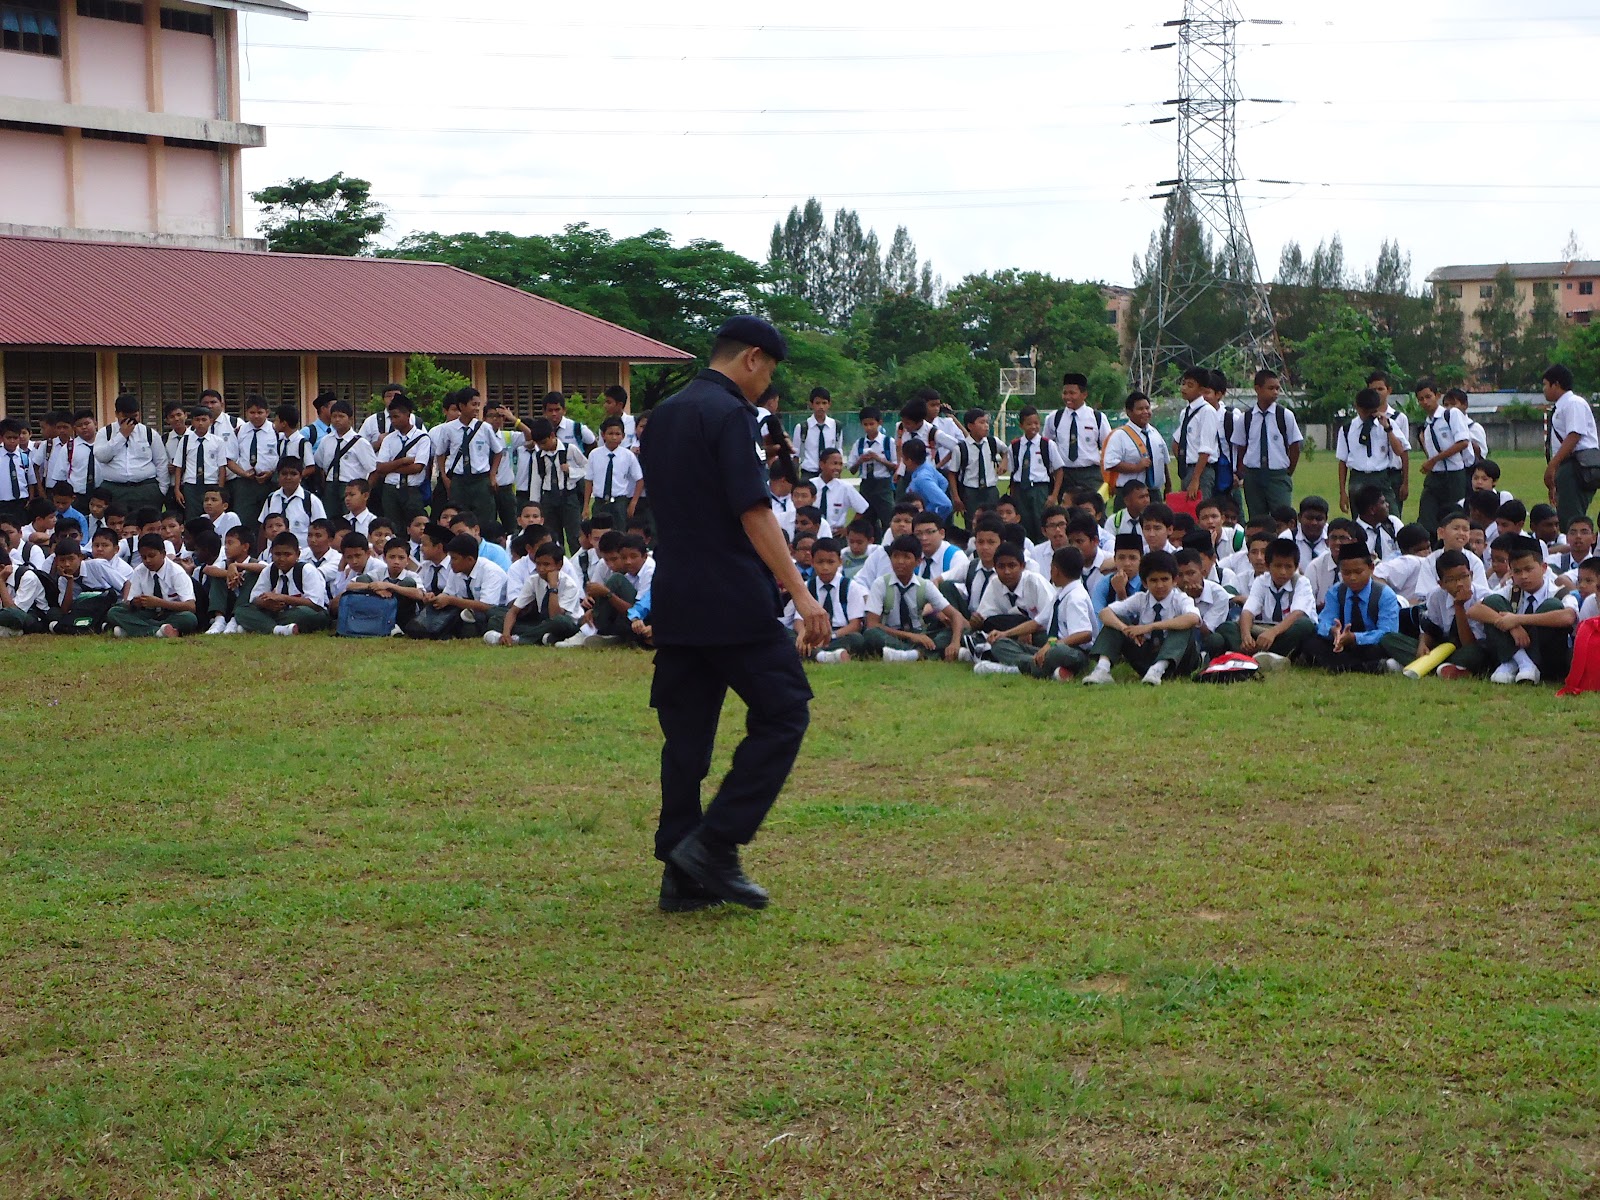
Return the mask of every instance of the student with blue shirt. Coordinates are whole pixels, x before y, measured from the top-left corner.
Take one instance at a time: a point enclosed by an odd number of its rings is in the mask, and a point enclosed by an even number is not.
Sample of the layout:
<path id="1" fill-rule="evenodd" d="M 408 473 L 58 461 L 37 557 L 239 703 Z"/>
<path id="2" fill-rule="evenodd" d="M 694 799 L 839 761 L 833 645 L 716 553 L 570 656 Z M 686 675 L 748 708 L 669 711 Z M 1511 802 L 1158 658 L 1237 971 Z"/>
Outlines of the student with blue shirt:
<path id="1" fill-rule="evenodd" d="M 1091 600 L 1091 611 L 1097 614 L 1110 604 L 1124 600 L 1142 590 L 1139 567 L 1144 550 L 1143 535 L 1136 533 L 1117 534 L 1112 556 L 1112 569 L 1111 573 L 1097 575 L 1090 588 Z"/>
<path id="2" fill-rule="evenodd" d="M 511 566 L 510 554 L 503 546 L 482 536 L 482 532 L 477 515 L 467 509 L 457 513 L 450 527 L 452 535 L 466 534 L 479 541 L 480 545 L 479 555 L 498 566 L 503 570 L 509 571 Z"/>
<path id="3" fill-rule="evenodd" d="M 909 439 L 901 446 L 901 457 L 909 472 L 905 495 L 921 500 L 925 510 L 934 514 L 943 522 L 947 522 L 954 510 L 945 479 L 928 459 L 927 447 L 923 443 Z"/>
<path id="4" fill-rule="evenodd" d="M 1399 604 L 1394 590 L 1374 578 L 1372 553 L 1362 541 L 1356 541 L 1341 547 L 1338 558 L 1340 581 L 1331 587 L 1317 624 L 1317 633 L 1306 639 L 1301 652 L 1306 661 L 1332 672 L 1360 671 L 1369 673 L 1400 672 L 1401 664 L 1389 658 L 1381 643 L 1384 637 L 1399 631 Z"/>

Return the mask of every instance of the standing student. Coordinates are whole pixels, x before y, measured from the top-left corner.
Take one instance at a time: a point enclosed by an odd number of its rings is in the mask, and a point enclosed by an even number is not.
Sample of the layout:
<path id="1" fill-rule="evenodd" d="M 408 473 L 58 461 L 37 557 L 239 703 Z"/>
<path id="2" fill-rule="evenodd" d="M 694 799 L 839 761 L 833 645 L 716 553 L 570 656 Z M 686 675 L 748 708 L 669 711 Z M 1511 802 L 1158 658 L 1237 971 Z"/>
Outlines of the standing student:
<path id="1" fill-rule="evenodd" d="M 1445 392 L 1443 399 L 1444 404 L 1455 409 L 1461 417 L 1470 442 L 1468 457 L 1471 464 L 1475 467 L 1477 462 L 1487 458 L 1489 453 L 1487 434 L 1485 427 L 1470 416 L 1470 401 L 1466 392 L 1460 388 L 1452 388 Z"/>
<path id="2" fill-rule="evenodd" d="M 963 431 L 946 466 L 945 473 L 950 483 L 956 511 L 964 515 L 969 526 L 980 508 L 993 507 L 999 499 L 998 479 L 1010 470 L 1006 448 L 989 431 L 989 418 L 981 408 L 970 408 L 963 415 Z"/>
<path id="3" fill-rule="evenodd" d="M 1527 535 L 1509 535 L 1495 541 L 1493 550 L 1505 553 L 1510 576 L 1470 610 L 1468 616 L 1483 623 L 1488 650 L 1498 665 L 1490 677 L 1493 684 L 1536 683 L 1546 680 L 1564 681 L 1571 664 L 1571 633 L 1576 624 L 1579 602 L 1576 595 L 1559 591 L 1538 539 Z"/>
<path id="4" fill-rule="evenodd" d="M 383 435 L 376 454 L 373 475 L 381 489 L 375 493 L 374 502 L 398 529 L 408 529 L 414 520 L 425 516 L 428 473 L 434 456 L 432 443 L 427 431 L 415 423 L 411 401 L 400 392 L 389 400 L 386 424 L 389 431 Z"/>
<path id="5" fill-rule="evenodd" d="M 215 389 L 208 388 L 201 391 L 198 398 L 198 403 L 206 407 L 211 413 L 211 434 L 231 439 L 234 437 L 241 422 L 226 411 L 223 396 Z"/>
<path id="6" fill-rule="evenodd" d="M 1318 620 L 1316 633 L 1304 642 L 1303 655 L 1310 663 L 1331 672 L 1398 672 L 1402 665 L 1393 661 L 1382 645 L 1385 636 L 1399 632 L 1399 602 L 1393 590 L 1374 577 L 1372 555 L 1364 543 L 1357 541 L 1342 547 L 1339 558 L 1340 581 L 1332 586 Z"/>
<path id="7" fill-rule="evenodd" d="M 869 513 L 878 531 L 886 530 L 893 510 L 894 502 L 894 476 L 897 463 L 893 439 L 882 430 L 882 412 L 878 407 L 867 406 L 860 410 L 862 433 L 852 448 L 848 466 L 859 478 L 859 492 L 867 503 Z"/>
<path id="8" fill-rule="evenodd" d="M 1176 587 L 1177 565 L 1172 555 L 1164 550 L 1144 554 L 1138 570 L 1144 589 L 1125 600 L 1106 605 L 1100 613 L 1101 628 L 1088 653 L 1098 660 L 1094 670 L 1082 680 L 1087 686 L 1112 684 L 1112 668 L 1121 659 L 1141 674 L 1141 682 L 1154 687 L 1162 684 L 1170 671 L 1192 670 L 1198 659 L 1193 634 L 1199 623 L 1199 615 L 1191 599 Z"/>
<path id="9" fill-rule="evenodd" d="M 902 406 L 896 434 L 896 457 L 899 463 L 896 475 L 897 494 L 903 498 L 906 494 L 917 463 L 930 462 L 935 468 L 945 458 L 939 435 L 931 421 L 928 401 L 918 395 L 913 397 Z M 913 442 L 921 444 L 925 451 L 915 464 L 906 460 L 906 447 Z"/>
<path id="10" fill-rule="evenodd" d="M 1377 390 L 1367 387 L 1356 394 L 1356 415 L 1341 428 L 1336 438 L 1335 453 L 1338 464 L 1339 492 L 1338 500 L 1341 512 L 1359 514 L 1351 506 L 1352 497 L 1367 486 L 1377 486 L 1384 494 L 1392 510 L 1400 504 L 1395 492 L 1394 473 L 1408 462 L 1409 450 L 1386 410 L 1385 401 Z"/>
<path id="11" fill-rule="evenodd" d="M 0 518 L 19 526 L 26 520 L 26 511 L 29 501 L 37 497 L 39 492 L 34 465 L 27 451 L 20 446 L 25 427 L 20 419 L 8 417 L 0 421 Z"/>
<path id="12" fill-rule="evenodd" d="M 1233 450 L 1236 470 L 1243 480 L 1246 504 L 1250 516 L 1269 513 L 1274 507 L 1293 505 L 1293 476 L 1298 466 L 1303 438 L 1295 417 L 1279 401 L 1281 380 L 1275 371 L 1264 368 L 1253 377 L 1256 402 L 1235 425 Z"/>
<path id="13" fill-rule="evenodd" d="M 635 418 L 627 410 L 629 399 L 627 390 L 619 385 L 612 385 L 603 390 L 601 397 L 604 418 L 614 417 L 622 422 L 624 430 L 623 446 L 636 452 L 638 445 L 638 432 Z"/>
<path id="14" fill-rule="evenodd" d="M 382 459 L 381 448 L 394 427 L 395 401 L 402 401 L 406 413 L 414 413 L 414 406 L 405 393 L 403 384 L 397 383 L 388 383 L 381 392 L 379 408 L 365 418 L 360 429 L 361 435 L 369 441 Z M 424 424 L 414 419 L 408 429 L 423 434 L 428 432 Z"/>
<path id="15" fill-rule="evenodd" d="M 493 518 L 505 529 L 514 529 L 519 507 L 515 487 L 516 479 L 514 445 L 516 435 L 508 435 L 507 428 L 514 418 L 509 406 L 497 401 L 486 409 L 486 420 L 500 439 L 503 451 L 493 478 L 495 486 Z"/>
<path id="16" fill-rule="evenodd" d="M 1431 534 L 1437 528 L 1441 513 L 1464 504 L 1470 483 L 1471 444 L 1462 414 L 1454 408 L 1443 404 L 1440 396 L 1430 388 L 1418 388 L 1417 397 L 1426 417 L 1419 431 L 1419 445 L 1426 457 L 1418 469 L 1425 479 L 1418 509 L 1418 523 Z"/>
<path id="17" fill-rule="evenodd" d="M 468 387 L 452 393 L 459 407 L 459 418 L 432 434 L 437 470 L 444 489 L 443 497 L 435 496 L 435 514 L 442 517 L 445 503 L 458 509 L 467 508 L 476 513 L 491 513 L 495 511 L 494 493 L 498 486 L 494 481 L 506 445 L 482 417 L 482 395 L 474 388 Z"/>
<path id="18" fill-rule="evenodd" d="M 169 473 L 169 461 L 164 444 L 149 427 L 141 422 L 139 401 L 133 395 L 121 394 L 114 401 L 115 421 L 96 433 L 94 448 L 97 479 L 111 494 L 113 502 L 127 511 L 149 506 L 160 507 Z"/>
<path id="19" fill-rule="evenodd" d="M 182 509 L 187 520 L 193 520 L 205 514 L 205 496 L 208 489 L 221 489 L 225 484 L 227 465 L 233 453 L 232 439 L 212 432 L 212 414 L 210 408 L 198 404 L 189 414 L 189 428 L 177 444 L 176 457 L 171 466 L 174 502 Z"/>
<path id="20" fill-rule="evenodd" d="M 1009 495 L 1016 505 L 1020 520 L 1030 538 L 1037 542 L 1043 538 L 1043 515 L 1047 507 L 1059 504 L 1064 469 L 1055 445 L 1043 433 L 1043 422 L 1037 409 L 1029 404 L 1017 414 L 1022 435 L 1012 441 L 1010 448 L 1010 461 L 1013 465 Z"/>
<path id="21" fill-rule="evenodd" d="M 112 607 L 107 618 L 115 636 L 120 638 L 149 636 L 172 638 L 196 632 L 198 625 L 192 580 L 176 559 L 168 555 L 166 543 L 159 534 L 142 534 L 138 540 L 139 565 L 134 568 L 127 584 L 122 602 Z"/>
<path id="22" fill-rule="evenodd" d="M 1062 408 L 1054 412 L 1044 423 L 1044 431 L 1056 446 L 1062 468 L 1061 484 L 1056 498 L 1074 495 L 1081 491 L 1098 492 L 1104 481 L 1102 470 L 1102 448 L 1111 435 L 1110 423 L 1104 414 L 1088 405 L 1088 379 L 1081 373 L 1069 372 L 1064 375 L 1061 392 Z"/>
<path id="23" fill-rule="evenodd" d="M 337 394 L 330 390 L 322 389 L 314 396 L 312 402 L 315 417 L 300 430 L 314 455 L 320 446 L 322 439 L 332 434 L 334 430 L 329 418 L 332 404 L 338 399 Z M 373 444 L 369 438 L 369 445 Z"/>
<path id="24" fill-rule="evenodd" d="M 1210 384 L 1210 369 L 1190 366 L 1180 378 L 1180 390 L 1185 406 L 1172 445 L 1179 472 L 1180 486 L 1190 500 L 1197 501 L 1213 494 L 1216 487 L 1216 472 L 1220 441 L 1220 418 L 1217 410 L 1205 394 Z"/>
<path id="25" fill-rule="evenodd" d="M 1119 492 L 1128 484 L 1137 481 L 1145 484 L 1153 500 L 1162 498 L 1170 486 L 1170 455 L 1164 440 L 1151 423 L 1151 402 L 1143 392 L 1132 391 L 1124 402 L 1127 422 L 1114 431 L 1104 446 L 1104 469 L 1106 482 Z"/>
<path id="26" fill-rule="evenodd" d="M 52 453 L 49 472 L 53 480 L 69 483 L 84 509 L 98 486 L 94 454 L 95 420 L 92 412 L 83 409 L 72 417 L 72 433 L 62 441 Z M 0 496 L 7 492 L 6 483 L 0 483 Z M 85 529 L 86 538 L 94 531 Z"/>
<path id="27" fill-rule="evenodd" d="M 583 489 L 583 517 L 588 519 L 601 514 L 610 516 L 616 529 L 624 529 L 633 513 L 644 484 L 642 467 L 633 452 L 622 447 L 623 425 L 617 418 L 608 418 L 601 423 L 602 446 L 591 455 Z"/>
<path id="28" fill-rule="evenodd" d="M 163 442 L 166 451 L 169 467 L 169 477 L 162 480 L 161 486 L 164 493 L 170 493 L 171 487 L 170 470 L 177 457 L 179 447 L 189 428 L 189 408 L 181 401 L 173 400 L 163 406 L 163 417 L 168 431 L 165 435 Z"/>
<path id="29" fill-rule="evenodd" d="M 574 418 L 566 417 L 567 399 L 560 391 L 550 391 L 543 397 L 542 406 L 543 417 L 551 423 L 558 439 L 563 444 L 575 447 L 585 455 L 592 453 L 599 443 L 597 436 Z"/>
<path id="30" fill-rule="evenodd" d="M 793 443 L 799 458 L 799 470 L 811 476 L 818 475 L 822 450 L 840 447 L 840 423 L 829 415 L 832 401 L 831 394 L 825 387 L 813 387 L 808 398 L 811 415 L 793 428 Z"/>
<path id="31" fill-rule="evenodd" d="M 236 609 L 235 620 L 240 629 L 246 632 L 287 636 L 326 629 L 329 625 L 327 585 L 323 573 L 312 564 L 301 561 L 301 543 L 293 532 L 285 532 L 274 537 L 270 547 L 270 565 L 258 575 L 248 601 Z"/>
<path id="32" fill-rule="evenodd" d="M 783 617 L 784 624 L 791 630 L 802 653 L 825 665 L 847 662 L 864 651 L 865 612 L 869 596 L 867 589 L 842 574 L 841 545 L 834 539 L 820 539 L 812 547 L 812 577 L 806 582 L 807 589 L 829 618 L 830 640 L 816 649 L 804 640 L 805 628 L 792 600 L 787 603 Z"/>
<path id="33" fill-rule="evenodd" d="M 1546 448 L 1547 464 L 1543 479 L 1551 503 L 1557 506 L 1562 531 L 1574 517 L 1586 515 L 1594 499 L 1595 490 L 1585 484 L 1576 456 L 1600 449 L 1595 416 L 1588 402 L 1573 391 L 1573 374 L 1566 365 L 1556 364 L 1547 368 L 1542 377 L 1542 389 L 1550 410 Z"/>
<path id="34" fill-rule="evenodd" d="M 271 422 L 276 440 L 276 447 L 279 461 L 291 457 L 301 461 L 303 480 L 309 492 L 320 493 L 321 477 L 314 459 L 314 451 L 309 438 L 299 427 L 300 410 L 297 404 L 287 402 L 277 406 L 271 415 Z"/>
<path id="35" fill-rule="evenodd" d="M 236 431 L 233 443 L 233 456 L 227 465 L 232 477 L 231 506 L 247 529 L 253 533 L 258 526 L 262 507 L 272 490 L 272 482 L 276 477 L 279 458 L 277 434 L 267 425 L 267 403 L 261 395 L 251 394 L 245 398 L 245 421 Z"/>
<path id="36" fill-rule="evenodd" d="M 1398 462 L 1391 470 L 1388 492 L 1392 511 L 1397 518 L 1402 517 L 1405 503 L 1409 497 L 1410 483 L 1410 431 L 1409 420 L 1403 411 L 1393 405 L 1391 398 L 1393 391 L 1392 381 L 1385 372 L 1380 370 L 1369 373 L 1365 385 L 1379 394 L 1383 415 L 1403 448 L 1399 451 Z M 1430 379 L 1425 377 L 1417 381 L 1416 389 L 1419 393 L 1425 387 L 1437 392 L 1439 387 Z"/>
<path id="37" fill-rule="evenodd" d="M 322 497 L 325 511 L 334 516 L 343 516 L 347 510 L 345 499 L 345 487 L 352 481 L 368 481 L 377 467 L 377 455 L 369 440 L 361 436 L 354 428 L 354 409 L 349 401 L 341 399 L 333 402 L 329 408 L 331 434 L 320 438 L 314 452 L 322 483 Z"/>

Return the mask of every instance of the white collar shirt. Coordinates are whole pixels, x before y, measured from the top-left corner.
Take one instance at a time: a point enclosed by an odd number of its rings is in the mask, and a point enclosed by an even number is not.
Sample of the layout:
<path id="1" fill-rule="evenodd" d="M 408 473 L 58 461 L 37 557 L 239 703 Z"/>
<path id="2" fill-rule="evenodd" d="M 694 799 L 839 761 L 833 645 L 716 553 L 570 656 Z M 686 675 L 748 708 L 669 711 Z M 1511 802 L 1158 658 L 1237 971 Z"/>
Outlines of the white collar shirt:
<path id="1" fill-rule="evenodd" d="M 309 562 L 300 562 L 288 572 L 281 571 L 269 561 L 257 577 L 255 585 L 251 592 L 252 600 L 273 592 L 291 596 L 302 597 L 315 607 L 325 607 L 328 599 L 327 581 L 322 572 Z"/>
<path id="2" fill-rule="evenodd" d="M 1288 584 L 1278 587 L 1274 583 L 1270 572 L 1265 572 L 1253 581 L 1243 608 L 1257 621 L 1275 624 L 1284 618 L 1275 615 L 1281 600 L 1283 617 L 1296 610 L 1314 619 L 1318 606 L 1310 583 L 1305 575 L 1298 573 Z"/>
<path id="3" fill-rule="evenodd" d="M 1425 420 L 1419 434 L 1421 447 L 1427 457 L 1439 455 L 1453 445 L 1462 442 L 1468 443 L 1467 448 L 1455 453 L 1445 455 L 1429 469 L 1435 473 L 1467 469 L 1471 460 L 1470 440 L 1464 419 L 1458 410 L 1440 404 Z"/>
<path id="4" fill-rule="evenodd" d="M 246 471 L 255 473 L 276 471 L 279 455 L 279 435 L 265 422 L 259 428 L 247 422 L 238 427 L 233 436 L 234 464 Z"/>
<path id="5" fill-rule="evenodd" d="M 164 444 L 147 425 L 137 425 L 131 438 L 125 438 L 117 424 L 111 423 L 96 434 L 94 453 L 97 464 L 97 478 L 101 483 L 132 484 L 166 480 L 169 474 L 169 459 Z"/>
<path id="6" fill-rule="evenodd" d="M 610 500 L 627 500 L 633 497 L 635 486 L 643 480 L 642 468 L 637 457 L 632 451 L 619 447 L 613 451 L 602 446 L 595 449 L 589 457 L 587 473 L 592 485 L 592 494 L 595 499 Z"/>
<path id="7" fill-rule="evenodd" d="M 1186 407 L 1173 440 L 1179 454 L 1179 465 L 1186 469 L 1197 464 L 1201 454 L 1210 455 L 1209 464 L 1214 466 L 1221 442 L 1221 423 L 1217 410 L 1203 398 L 1197 398 Z"/>
<path id="8" fill-rule="evenodd" d="M 867 589 L 857 582 L 847 579 L 841 571 L 829 585 L 814 576 L 807 583 L 807 589 L 830 616 L 831 628 L 836 631 L 852 621 L 863 620 L 869 597 Z M 786 605 L 782 621 L 791 627 L 798 618 L 794 603 L 791 598 Z"/>
<path id="9" fill-rule="evenodd" d="M 429 434 L 415 425 L 404 434 L 391 428 L 382 438 L 375 460 L 387 463 L 410 459 L 423 466 L 423 471 L 406 474 L 398 471 L 389 472 L 383 478 L 383 482 L 392 487 L 418 487 L 426 480 L 433 457 L 433 445 Z"/>
<path id="10" fill-rule="evenodd" d="M 1150 592 L 1141 591 L 1124 600 L 1113 603 L 1108 606 L 1115 615 L 1126 624 L 1142 625 L 1167 620 L 1198 611 L 1193 601 L 1179 589 L 1175 588 L 1164 599 L 1157 601 Z M 1156 611 L 1158 607 L 1160 612 L 1158 617 Z"/>
<path id="11" fill-rule="evenodd" d="M 986 619 L 1003 615 L 1017 614 L 1047 627 L 1049 621 L 1049 614 L 1054 602 L 1055 590 L 1046 579 L 1036 573 L 1023 571 L 1015 588 L 1008 590 L 997 576 L 985 591 L 976 609 L 977 615 Z"/>
<path id="12" fill-rule="evenodd" d="M 1109 421 L 1102 413 L 1085 404 L 1076 409 L 1064 407 L 1053 413 L 1046 423 L 1046 431 L 1056 446 L 1062 465 L 1070 470 L 1100 466 L 1100 448 L 1110 434 Z"/>
<path id="13" fill-rule="evenodd" d="M 1275 402 L 1263 411 L 1259 404 L 1252 405 L 1234 425 L 1233 444 L 1243 449 L 1242 466 L 1246 469 L 1260 469 L 1287 470 L 1290 464 L 1289 451 L 1291 447 L 1299 444 L 1303 439 L 1294 414 L 1278 402 Z M 1260 462 L 1263 435 L 1267 446 L 1267 463 Z"/>
<path id="14" fill-rule="evenodd" d="M 141 562 L 133 568 L 129 578 L 127 596 L 128 600 L 138 596 L 155 596 L 174 601 L 185 602 L 194 601 L 194 587 L 190 576 L 174 556 L 168 555 L 159 571 L 152 572 Z"/>
<path id="15" fill-rule="evenodd" d="M 1600 448 L 1595 415 L 1587 400 L 1568 390 L 1555 403 L 1551 410 L 1549 422 L 1549 452 L 1552 456 L 1569 434 L 1577 433 L 1579 438 L 1574 449 L 1579 451 Z"/>
<path id="16" fill-rule="evenodd" d="M 316 464 L 330 483 L 346 483 L 370 478 L 377 463 L 377 456 L 370 442 L 353 429 L 342 436 L 335 434 L 322 436 L 314 452 Z"/>

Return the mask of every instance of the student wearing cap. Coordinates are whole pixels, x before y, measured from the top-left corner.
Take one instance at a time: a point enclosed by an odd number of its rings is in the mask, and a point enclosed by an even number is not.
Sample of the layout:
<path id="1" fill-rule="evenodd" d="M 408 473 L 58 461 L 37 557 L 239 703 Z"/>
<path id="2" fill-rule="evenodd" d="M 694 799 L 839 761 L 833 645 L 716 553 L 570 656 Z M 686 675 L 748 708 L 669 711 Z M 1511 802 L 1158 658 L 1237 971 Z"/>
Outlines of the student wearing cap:
<path id="1" fill-rule="evenodd" d="M 1370 673 L 1400 670 L 1400 664 L 1392 662 L 1382 644 L 1385 637 L 1399 631 L 1399 603 L 1395 591 L 1374 577 L 1373 557 L 1365 542 L 1357 540 L 1343 546 L 1339 552 L 1339 581 L 1330 588 L 1317 623 L 1317 632 L 1304 641 L 1301 654 L 1309 662 L 1331 672 L 1364 671 Z"/>
<path id="2" fill-rule="evenodd" d="M 385 424 L 389 428 L 379 444 L 372 476 L 377 482 L 370 505 L 387 516 L 398 530 L 406 529 L 415 518 L 425 514 L 428 470 L 433 460 L 433 448 L 430 435 L 414 418 L 412 402 L 401 392 L 394 392 L 389 402 Z"/>
<path id="3" fill-rule="evenodd" d="M 655 670 L 651 696 L 664 736 L 661 773 L 662 802 L 654 853 L 665 865 L 659 906 L 681 912 L 726 900 L 761 909 L 769 898 L 742 870 L 738 849 L 753 838 L 791 771 L 808 725 L 811 688 L 779 621 L 778 583 L 794 602 L 801 652 L 831 641 L 830 620 L 802 579 L 775 517 L 762 467 L 751 447 L 757 436 L 755 405 L 787 351 L 781 333 L 758 317 L 736 317 L 722 324 L 712 347 L 709 366 L 679 393 L 655 407 L 642 445 L 644 468 L 657 527 L 657 566 L 652 585 Z M 731 687 L 747 705 L 746 735 L 712 801 L 702 811 L 700 786 L 709 771 L 723 700 Z"/>

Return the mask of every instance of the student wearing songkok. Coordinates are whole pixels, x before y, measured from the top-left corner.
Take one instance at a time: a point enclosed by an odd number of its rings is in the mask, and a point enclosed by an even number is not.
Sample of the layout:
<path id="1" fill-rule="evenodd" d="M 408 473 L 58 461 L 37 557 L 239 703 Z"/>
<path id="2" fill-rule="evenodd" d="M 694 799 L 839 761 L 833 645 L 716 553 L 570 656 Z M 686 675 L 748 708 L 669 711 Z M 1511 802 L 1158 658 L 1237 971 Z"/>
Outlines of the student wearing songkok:
<path id="1" fill-rule="evenodd" d="M 192 580 L 176 559 L 167 553 L 167 544 L 159 534 L 142 534 L 138 542 L 140 562 L 132 571 L 123 601 L 110 609 L 108 621 L 117 637 L 174 637 L 194 633 L 198 627 Z"/>
<path id="2" fill-rule="evenodd" d="M 1160 686 L 1170 671 L 1192 670 L 1199 660 L 1193 635 L 1200 617 L 1191 599 L 1176 587 L 1177 564 L 1170 552 L 1160 551 L 1144 554 L 1138 570 L 1144 589 L 1125 600 L 1106 605 L 1099 614 L 1102 626 L 1088 653 L 1099 661 L 1083 682 L 1092 685 L 1112 684 L 1112 670 L 1117 661 L 1125 661 L 1140 674 L 1145 685 Z"/>
<path id="3" fill-rule="evenodd" d="M 859 477 L 859 492 L 868 504 L 869 514 L 878 530 L 886 529 L 894 506 L 894 489 L 893 480 L 897 463 L 893 438 L 882 430 L 882 414 L 879 408 L 868 406 L 860 411 L 862 434 L 852 446 L 848 463 L 849 470 Z"/>
<path id="4" fill-rule="evenodd" d="M 951 662 L 958 658 L 960 635 L 966 631 L 966 621 L 932 582 L 916 572 L 923 559 L 922 546 L 914 536 L 899 537 L 889 546 L 890 571 L 880 576 L 871 587 L 866 613 L 866 630 L 863 635 L 864 653 L 880 655 L 887 662 L 910 662 L 940 656 Z M 925 609 L 932 617 L 924 621 Z"/>
<path id="5" fill-rule="evenodd" d="M 322 630 L 329 626 L 327 585 L 323 574 L 312 564 L 302 561 L 300 541 L 291 531 L 273 537 L 270 547 L 270 563 L 257 577 L 248 601 L 236 609 L 235 620 L 242 631 L 283 636 Z"/>
<path id="6" fill-rule="evenodd" d="M 812 576 L 807 582 L 807 588 L 829 616 L 833 636 L 826 647 L 814 651 L 813 656 L 821 665 L 847 662 L 862 652 L 865 611 L 869 596 L 866 588 L 848 579 L 842 572 L 840 545 L 835 539 L 821 539 L 812 546 Z M 798 636 L 804 628 L 791 598 L 782 616 L 784 624 Z"/>
<path id="7" fill-rule="evenodd" d="M 866 499 L 854 486 L 840 477 L 844 461 L 839 449 L 829 448 L 821 453 L 818 477 L 811 481 L 816 497 L 815 503 L 823 519 L 833 531 L 844 531 L 853 517 L 866 513 L 869 507 Z"/>
<path id="8" fill-rule="evenodd" d="M 1301 656 L 1313 664 L 1331 672 L 1361 671 L 1371 673 L 1399 670 L 1402 664 L 1393 661 L 1380 643 L 1385 636 L 1399 631 L 1399 602 L 1393 590 L 1373 576 L 1373 557 L 1364 542 L 1354 542 L 1341 549 L 1339 559 L 1340 581 L 1331 587 L 1318 621 L 1316 634 L 1306 640 Z"/>
<path id="9" fill-rule="evenodd" d="M 577 635 L 584 618 L 583 591 L 573 576 L 564 570 L 564 556 L 560 546 L 552 540 L 545 540 L 533 552 L 534 569 L 507 608 L 493 610 L 484 640 L 490 645 L 553 645 Z"/>
<path id="10" fill-rule="evenodd" d="M 1505 554 L 1510 576 L 1492 593 L 1469 610 L 1469 616 L 1483 623 L 1488 650 L 1497 665 L 1490 679 L 1495 683 L 1538 683 L 1545 680 L 1563 681 L 1571 665 L 1571 637 L 1580 604 L 1577 596 L 1557 590 L 1555 573 L 1546 565 L 1542 545 L 1532 536 L 1513 535 L 1496 540 L 1494 550 Z"/>
<path id="11" fill-rule="evenodd" d="M 1381 643 L 1390 657 L 1404 665 L 1447 643 L 1457 647 L 1436 673 L 1444 680 L 1486 674 L 1495 663 L 1487 645 L 1484 623 L 1469 616 L 1474 607 L 1482 604 L 1489 595 L 1488 589 L 1475 581 L 1469 555 L 1459 549 L 1446 549 L 1438 553 L 1435 565 L 1438 583 L 1427 595 L 1423 605 L 1418 637 L 1410 637 L 1403 633 L 1387 634 Z"/>
<path id="12" fill-rule="evenodd" d="M 1185 547 L 1174 556 L 1178 571 L 1178 586 L 1194 603 L 1201 620 L 1194 633 L 1203 655 L 1213 656 L 1227 649 L 1219 632 L 1232 621 L 1234 595 L 1207 576 L 1207 560 L 1199 549 Z M 1209 547 L 1209 537 L 1197 530 L 1198 537 Z"/>
<path id="13" fill-rule="evenodd" d="M 1266 572 L 1254 581 L 1235 625 L 1226 625 L 1219 631 L 1226 650 L 1254 655 L 1267 666 L 1280 665 L 1300 652 L 1315 633 L 1316 602 L 1309 582 L 1299 570 L 1300 551 L 1295 542 L 1285 538 L 1273 541 L 1265 548 Z"/>

